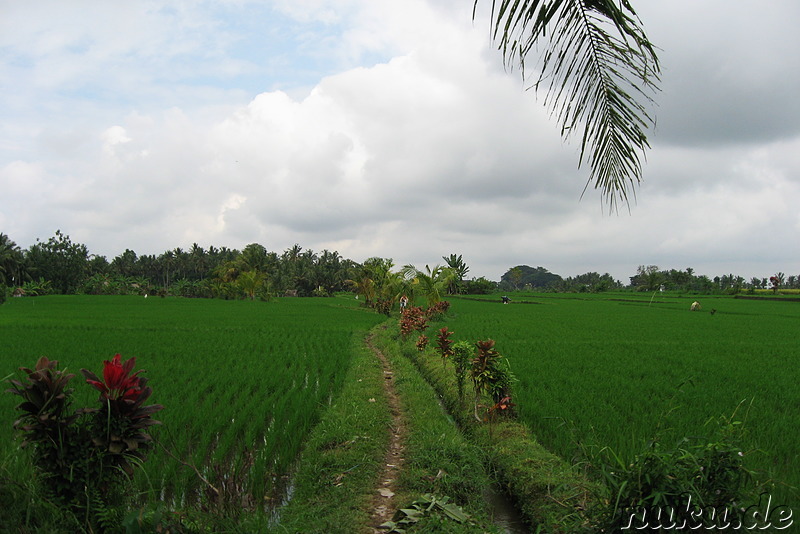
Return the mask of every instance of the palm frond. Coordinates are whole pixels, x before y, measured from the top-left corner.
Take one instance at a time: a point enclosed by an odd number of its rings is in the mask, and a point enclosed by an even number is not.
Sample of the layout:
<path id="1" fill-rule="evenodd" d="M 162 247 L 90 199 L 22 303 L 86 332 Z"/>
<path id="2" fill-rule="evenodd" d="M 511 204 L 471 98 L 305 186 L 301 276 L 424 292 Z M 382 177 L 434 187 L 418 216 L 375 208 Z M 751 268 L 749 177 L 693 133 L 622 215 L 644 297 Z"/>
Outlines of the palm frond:
<path id="1" fill-rule="evenodd" d="M 492 0 L 493 38 L 502 52 L 507 68 L 519 65 L 525 78 L 527 57 L 542 44 L 540 72 L 534 86 L 547 85 L 545 104 L 561 124 L 562 136 L 567 137 L 577 128 L 583 127 L 579 166 L 588 161 L 591 172 L 584 191 L 593 181 L 613 210 L 622 201 L 629 203 L 628 192 L 642 180 L 642 158 L 649 145 L 645 131 L 656 122 L 648 110 L 653 101 L 652 94 L 658 91 L 660 68 L 654 45 L 649 41 L 629 0 Z"/>

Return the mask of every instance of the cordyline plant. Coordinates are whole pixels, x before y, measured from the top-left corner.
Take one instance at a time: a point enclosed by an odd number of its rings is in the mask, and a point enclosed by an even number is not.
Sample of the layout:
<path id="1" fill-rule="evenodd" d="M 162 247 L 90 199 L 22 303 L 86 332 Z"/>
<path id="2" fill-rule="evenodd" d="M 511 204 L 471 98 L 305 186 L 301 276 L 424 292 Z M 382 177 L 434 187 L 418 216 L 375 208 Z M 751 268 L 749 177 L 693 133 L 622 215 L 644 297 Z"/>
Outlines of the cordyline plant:
<path id="1" fill-rule="evenodd" d="M 449 337 L 455 332 L 447 330 L 449 329 L 445 326 L 440 329 L 437 334 L 437 349 L 442 359 L 443 365 L 446 365 L 447 358 L 453 355 L 453 348 L 452 350 L 453 340 Z"/>
<path id="2" fill-rule="evenodd" d="M 22 431 L 24 436 L 23 446 L 32 446 L 34 466 L 49 497 L 64 505 L 85 511 L 93 500 L 108 504 L 117 496 L 123 478 L 132 476 L 134 466 L 143 460 L 151 439 L 145 429 L 159 422 L 152 419 L 151 415 L 162 409 L 161 405 L 143 405 L 152 392 L 145 378 L 139 376 L 141 371 L 131 373 L 135 364 L 135 357 L 123 362 L 118 353 L 113 359 L 104 361 L 103 380 L 87 370 L 82 370 L 87 382 L 100 392 L 100 408 L 85 408 L 71 411 L 71 396 L 74 390 L 66 386 L 75 375 L 58 369 L 58 362 L 44 357 L 39 359 L 34 369 L 19 368 L 26 375 L 19 380 L 11 379 L 9 392 L 22 397 L 23 401 L 17 407 L 23 414 L 14 424 L 15 428 Z"/>
<path id="3" fill-rule="evenodd" d="M 429 342 L 428 338 L 425 334 L 421 334 L 418 339 L 416 343 L 416 347 L 419 352 L 423 352 L 426 348 Z"/>
<path id="4" fill-rule="evenodd" d="M 412 306 L 407 308 L 402 311 L 400 321 L 400 332 L 402 337 L 405 338 L 414 331 L 424 331 L 427 327 L 427 318 L 424 311 L 421 307 Z"/>
<path id="5" fill-rule="evenodd" d="M 86 382 L 100 392 L 99 400 L 103 408 L 95 412 L 93 424 L 92 443 L 106 452 L 113 464 L 123 469 L 128 476 L 133 476 L 133 466 L 131 462 L 144 460 L 144 454 L 152 439 L 146 431 L 150 426 L 161 423 L 149 417 L 164 408 L 157 404 L 145 406 L 144 402 L 151 396 L 153 390 L 147 385 L 147 379 L 140 376 L 141 370 L 131 374 L 135 364 L 135 358 L 131 358 L 122 364 L 120 355 L 116 354 L 111 361 L 104 361 L 103 382 L 91 371 L 82 369 Z"/>
<path id="6" fill-rule="evenodd" d="M 450 301 L 443 300 L 431 305 L 424 311 L 428 319 L 435 321 L 442 319 L 449 309 L 450 305 Z"/>
<path id="7" fill-rule="evenodd" d="M 477 353 L 473 359 L 471 372 L 475 393 L 475 420 L 482 421 L 477 411 L 482 394 L 488 394 L 492 399 L 493 406 L 489 408 L 487 412 L 493 414 L 500 413 L 505 414 L 512 413 L 509 409 L 512 405 L 511 400 L 511 384 L 513 376 L 502 356 L 495 349 L 495 341 L 490 339 L 476 342 Z"/>
<path id="8" fill-rule="evenodd" d="M 473 345 L 467 341 L 459 341 L 452 346 L 454 367 L 458 391 L 459 401 L 463 402 L 464 398 L 464 385 L 467 372 L 473 358 Z"/>

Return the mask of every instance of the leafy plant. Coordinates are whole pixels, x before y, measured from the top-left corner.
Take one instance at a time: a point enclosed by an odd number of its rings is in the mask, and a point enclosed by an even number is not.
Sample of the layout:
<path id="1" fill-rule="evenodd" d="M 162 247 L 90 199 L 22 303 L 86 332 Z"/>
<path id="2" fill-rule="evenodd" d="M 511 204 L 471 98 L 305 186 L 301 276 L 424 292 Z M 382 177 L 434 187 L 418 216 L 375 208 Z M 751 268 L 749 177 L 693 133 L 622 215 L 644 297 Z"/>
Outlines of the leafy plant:
<path id="1" fill-rule="evenodd" d="M 424 331 L 427 327 L 427 318 L 422 308 L 416 306 L 412 306 L 405 309 L 401 312 L 400 323 L 400 331 L 402 338 L 406 337 L 415 331 Z"/>
<path id="2" fill-rule="evenodd" d="M 437 334 L 437 349 L 442 359 L 442 363 L 446 365 L 447 358 L 453 354 L 452 348 L 453 342 L 450 337 L 454 332 L 448 330 L 446 326 L 440 329 Z"/>
<path id="3" fill-rule="evenodd" d="M 454 367 L 458 391 L 459 400 L 463 402 L 464 390 L 464 386 L 467 373 L 474 354 L 473 345 L 466 341 L 461 341 L 453 344 L 452 348 Z"/>
<path id="4" fill-rule="evenodd" d="M 72 489 L 75 472 L 70 460 L 76 452 L 80 452 L 80 440 L 76 438 L 73 424 L 81 416 L 79 412 L 70 413 L 70 396 L 74 390 L 66 387 L 74 375 L 58 369 L 58 361 L 42 356 L 37 362 L 34 369 L 19 368 L 27 376 L 20 380 L 13 379 L 9 380 L 12 387 L 6 391 L 22 397 L 23 401 L 16 408 L 22 412 L 22 416 L 13 424 L 14 428 L 22 431 L 24 437 L 22 447 L 32 446 L 35 467 L 43 474 L 45 485 L 50 490 L 50 494 L 65 503 L 71 502 L 75 496 Z"/>
<path id="5" fill-rule="evenodd" d="M 40 277 L 37 281 L 32 280 L 24 283 L 21 287 L 22 293 L 26 296 L 43 296 L 52 293 L 52 285 L 50 281 Z"/>
<path id="6" fill-rule="evenodd" d="M 421 334 L 418 339 L 416 343 L 416 347 L 419 352 L 423 352 L 427 346 L 429 342 L 428 338 L 425 334 Z"/>
<path id="7" fill-rule="evenodd" d="M 673 444 L 657 437 L 649 441 L 643 449 L 631 459 L 625 459 L 607 447 L 588 454 L 590 468 L 605 485 L 607 494 L 599 500 L 602 504 L 595 514 L 596 527 L 604 531 L 616 531 L 622 528 L 647 528 L 648 521 L 654 521 L 658 512 L 678 524 L 688 525 L 693 530 L 700 528 L 721 528 L 719 521 L 758 525 L 759 517 L 747 517 L 746 506 L 754 504 L 757 500 L 760 489 L 754 481 L 753 473 L 744 466 L 744 459 L 749 454 L 741 449 L 741 423 L 730 418 L 721 418 L 715 432 L 709 437 L 683 438 Z"/>
<path id="8" fill-rule="evenodd" d="M 413 502 L 409 507 L 399 509 L 394 515 L 392 520 L 382 524 L 380 528 L 386 528 L 391 533 L 403 533 L 408 528 L 419 522 L 424 518 L 436 514 L 460 524 L 474 524 L 470 515 L 466 513 L 463 509 L 454 503 L 450 502 L 448 496 L 439 497 L 433 494 L 428 493 Z"/>
<path id="9" fill-rule="evenodd" d="M 122 363 L 118 353 L 111 361 L 105 361 L 102 381 L 89 371 L 82 370 L 89 384 L 100 391 L 101 409 L 87 408 L 71 411 L 71 397 L 74 389 L 66 387 L 75 375 L 58 369 L 58 362 L 41 356 L 34 369 L 20 368 L 26 375 L 21 379 L 11 379 L 9 392 L 22 397 L 23 401 L 17 407 L 23 414 L 13 425 L 24 434 L 23 446 L 32 446 L 34 463 L 46 494 L 57 503 L 85 513 L 88 521 L 101 525 L 116 513 L 108 507 L 118 499 L 123 478 L 132 476 L 134 466 L 144 460 L 144 453 L 151 439 L 145 430 L 158 422 L 150 416 L 164 407 L 157 405 L 144 406 L 152 391 L 139 371 L 132 373 L 135 357 Z"/>
<path id="10" fill-rule="evenodd" d="M 490 339 L 476 342 L 477 353 L 472 361 L 471 374 L 475 391 L 475 417 L 478 422 L 482 420 L 477 413 L 482 394 L 489 395 L 492 399 L 492 405 L 498 405 L 503 404 L 503 399 L 511 397 L 511 385 L 514 379 L 507 361 L 494 349 L 495 341 Z M 500 413 L 512 413 L 503 408 Z M 491 407 L 486 411 L 494 413 Z"/>
<path id="11" fill-rule="evenodd" d="M 120 355 L 116 354 L 111 361 L 104 361 L 103 382 L 91 371 L 83 369 L 82 373 L 86 378 L 86 382 L 100 392 L 99 402 L 103 405 L 103 409 L 95 411 L 91 427 L 92 443 L 104 451 L 113 466 L 121 468 L 129 477 L 133 474 L 133 462 L 142 461 L 151 440 L 150 436 L 146 431 L 150 426 L 160 424 L 150 416 L 164 408 L 160 405 L 143 405 L 153 392 L 147 384 L 147 379 L 138 375 L 141 371 L 130 374 L 135 365 L 135 358 L 131 358 L 122 364 Z"/>
<path id="12" fill-rule="evenodd" d="M 426 310 L 425 313 L 428 319 L 434 321 L 441 320 L 450 308 L 450 301 L 442 300 L 430 305 Z"/>
<path id="13" fill-rule="evenodd" d="M 482 421 L 478 414 L 478 408 L 482 394 L 487 393 L 490 389 L 498 359 L 500 358 L 500 354 L 494 349 L 495 341 L 489 338 L 488 340 L 475 342 L 477 353 L 472 361 L 471 374 L 473 382 L 475 394 L 475 420 Z"/>

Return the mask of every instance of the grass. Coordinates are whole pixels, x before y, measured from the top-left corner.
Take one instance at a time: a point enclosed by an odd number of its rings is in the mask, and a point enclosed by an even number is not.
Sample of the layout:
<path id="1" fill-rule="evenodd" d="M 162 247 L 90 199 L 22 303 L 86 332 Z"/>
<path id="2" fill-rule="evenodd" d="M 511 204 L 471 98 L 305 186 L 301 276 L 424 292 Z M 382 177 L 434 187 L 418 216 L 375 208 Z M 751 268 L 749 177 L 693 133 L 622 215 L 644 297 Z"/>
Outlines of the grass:
<path id="1" fill-rule="evenodd" d="M 390 360 L 394 373 L 395 386 L 400 396 L 408 430 L 408 438 L 406 446 L 406 462 L 400 476 L 401 501 L 411 503 L 422 495 L 431 494 L 441 497 L 448 497 L 449 501 L 465 509 L 472 516 L 474 524 L 458 524 L 440 515 L 427 516 L 413 528 L 422 532 L 494 532 L 489 517 L 490 511 L 485 495 L 492 482 L 485 470 L 483 450 L 464 436 L 438 399 L 438 394 L 425 380 L 410 360 L 402 355 L 397 344 L 391 340 L 397 328 L 396 323 L 391 328 L 376 332 L 376 343 Z"/>
<path id="2" fill-rule="evenodd" d="M 520 416 L 546 447 L 566 458 L 579 458 L 581 442 L 610 446 L 624 456 L 630 456 L 658 432 L 670 439 L 685 436 L 701 436 L 708 432 L 707 422 L 732 413 L 742 404 L 737 416 L 746 417 L 746 454 L 749 467 L 771 474 L 777 482 L 771 489 L 777 499 L 798 505 L 797 495 L 788 486 L 800 486 L 800 456 L 797 449 L 796 408 L 800 402 L 800 377 L 796 363 L 800 355 L 797 333 L 800 306 L 793 302 L 625 293 L 617 295 L 517 295 L 510 306 L 487 300 L 452 299 L 450 327 L 456 340 L 496 339 L 498 350 L 508 358 L 519 381 L 514 388 Z M 701 301 L 702 312 L 689 312 L 693 300 Z"/>
<path id="3" fill-rule="evenodd" d="M 493 424 L 476 423 L 471 405 L 471 388 L 467 388 L 466 399 L 459 399 L 452 364 L 444 366 L 438 354 L 431 350 L 421 353 L 416 349 L 414 335 L 405 340 L 383 334 L 380 347 L 387 353 L 400 352 L 408 362 L 412 362 L 419 372 L 434 389 L 435 393 L 466 435 L 471 447 L 481 448 L 484 466 L 492 471 L 492 476 L 511 497 L 527 522 L 531 531 L 559 533 L 573 532 L 583 527 L 586 520 L 582 513 L 589 505 L 594 487 L 581 473 L 559 457 L 544 448 L 525 425 L 514 421 L 499 421 Z M 435 449 L 438 445 L 431 442 L 430 447 Z M 430 328 L 437 329 L 438 323 Z"/>
<path id="4" fill-rule="evenodd" d="M 388 409 L 383 394 L 383 373 L 379 362 L 360 339 L 353 342 L 353 362 L 345 377 L 343 389 L 305 444 L 294 480 L 295 491 L 291 501 L 282 511 L 279 525 L 273 529 L 277 532 L 310 532 L 351 533 L 365 530 L 369 519 L 364 510 L 375 484 L 388 441 L 387 427 L 389 423 Z"/>
<path id="5" fill-rule="evenodd" d="M 491 299 L 455 299 L 444 324 L 454 331 L 454 340 L 496 339 L 499 352 L 508 357 L 518 380 L 513 393 L 521 424 L 478 425 L 464 438 L 435 399 L 439 394 L 456 419 L 469 418 L 470 409 L 458 405 L 451 364 L 445 370 L 438 355 L 416 366 L 400 354 L 417 357 L 412 341 L 400 346 L 388 330 L 380 336 L 384 350 L 391 359 L 409 423 L 408 462 L 401 483 L 403 501 L 410 505 L 426 493 L 447 496 L 476 519 L 477 528 L 490 528 L 481 493 L 488 480 L 481 464 L 492 464 L 533 523 L 564 529 L 584 502 L 585 483 L 569 465 L 580 460 L 581 444 L 608 445 L 628 457 L 654 435 L 703 436 L 709 422 L 738 409 L 748 431 L 744 453 L 749 466 L 770 473 L 784 484 L 800 486 L 800 469 L 795 422 L 800 398 L 797 333 L 800 305 L 792 301 L 622 293 L 599 295 L 512 295 L 514 302 L 506 307 Z M 369 523 L 364 510 L 385 452 L 387 417 L 380 366 L 360 340 L 382 317 L 355 307 L 353 299 L 277 299 L 270 303 L 124 297 L 68 297 L 13 298 L 0 308 L 0 361 L 5 376 L 45 355 L 74 371 L 84 366 L 99 373 L 102 361 L 120 351 L 124 357 L 136 356 L 155 390 L 151 401 L 166 405 L 157 438 L 215 482 L 230 485 L 226 500 L 210 507 L 196 473 L 162 452 L 154 451 L 136 482 L 143 508 L 153 518 L 162 499 L 179 512 L 169 520 L 189 531 L 359 532 Z M 0 500 L 19 520 L 11 526 L 20 532 L 57 531 L 58 514 L 36 493 L 26 455 L 19 450 L 10 429 L 16 398 L 5 394 L 0 402 L 9 424 L 0 426 Z M 288 482 L 294 496 L 276 525 L 265 504 L 282 497 L 269 489 Z M 772 489 L 775 498 L 798 508 L 797 494 L 781 483 Z M 97 395 L 77 379 L 77 407 L 94 403 Z M 432 532 L 453 526 L 440 516 L 431 516 L 418 528 Z M 694 299 L 702 303 L 702 312 L 688 312 Z M 419 376 L 417 367 L 435 387 L 434 394 Z M 212 514 L 191 512 L 201 502 Z"/>
<path id="6" fill-rule="evenodd" d="M 355 307 L 351 299 L 276 299 L 270 303 L 170 298 L 54 296 L 11 300 L 0 308 L 0 365 L 4 375 L 13 375 L 18 366 L 31 366 L 44 354 L 74 372 L 85 367 L 99 373 L 103 362 L 119 351 L 124 358 L 137 356 L 137 369 L 144 368 L 154 391 L 151 401 L 166 406 L 156 417 L 164 424 L 151 432 L 171 454 L 156 446 L 133 482 L 141 506 L 166 501 L 170 507 L 203 507 L 236 515 L 257 513 L 279 496 L 306 437 L 342 387 L 351 365 L 353 341 L 362 339 L 368 329 L 382 319 L 377 315 Z M 26 456 L 19 449 L 11 428 L 16 400 L 12 395 L 1 395 L 0 410 L 7 414 L 7 425 L 0 425 L 0 457 L 10 481 L 23 481 L 34 476 Z M 75 407 L 95 405 L 97 394 L 77 377 L 72 384 L 76 391 Z M 208 489 L 185 463 L 194 467 L 215 486 L 228 488 L 210 501 Z"/>
<path id="7" fill-rule="evenodd" d="M 379 361 L 364 344 L 354 347 L 354 360 L 341 394 L 312 433 L 302 454 L 296 477 L 297 492 L 282 513 L 277 532 L 347 533 L 368 531 L 369 518 L 366 514 L 367 505 L 379 484 L 378 477 L 388 443 L 390 421 L 382 383 L 385 379 Z M 483 494 L 490 482 L 483 468 L 481 451 L 464 438 L 436 400 L 434 392 L 408 360 L 399 355 L 396 345 L 381 343 L 392 365 L 395 385 L 401 397 L 407 427 L 404 469 L 400 476 L 398 499 L 408 508 L 425 494 L 433 494 L 465 509 L 473 521 L 461 524 L 435 513 L 424 514 L 414 528 L 414 532 L 482 533 L 495 531 L 489 519 Z M 380 326 L 373 330 L 379 338 L 385 336 L 386 330 Z"/>

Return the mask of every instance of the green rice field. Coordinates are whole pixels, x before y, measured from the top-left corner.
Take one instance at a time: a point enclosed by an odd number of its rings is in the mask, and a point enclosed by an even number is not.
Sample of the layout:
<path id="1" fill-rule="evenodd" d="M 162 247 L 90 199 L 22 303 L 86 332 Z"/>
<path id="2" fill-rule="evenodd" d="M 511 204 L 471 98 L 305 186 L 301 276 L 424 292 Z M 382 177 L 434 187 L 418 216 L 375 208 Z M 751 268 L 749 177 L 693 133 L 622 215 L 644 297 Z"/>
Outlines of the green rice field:
<path id="1" fill-rule="evenodd" d="M 197 468 L 210 482 L 235 482 L 254 503 L 263 502 L 285 481 L 305 437 L 341 387 L 355 343 L 360 343 L 369 328 L 385 318 L 357 307 L 352 297 L 331 298 L 281 299 L 265 302 L 121 296 L 55 296 L 8 300 L 0 309 L 0 371 L 4 377 L 15 374 L 19 366 L 33 367 L 40 355 L 59 361 L 60 367 L 78 373 L 71 384 L 76 390 L 74 407 L 95 406 L 98 393 L 84 383 L 78 371 L 85 367 L 101 375 L 104 361 L 120 353 L 124 359 L 136 356 L 136 369 L 144 369 L 154 393 L 149 401 L 166 407 L 154 417 L 164 423 L 151 432 L 175 456 Z M 159 448 L 154 449 L 135 480 L 139 490 L 151 498 L 180 504 L 194 501 L 202 487 L 196 474 Z M 0 413 L 6 414 L 0 428 L 0 466 L 14 477 L 28 477 L 30 468 L 11 431 L 19 398 L 6 393 L 0 396 Z"/>
<path id="2" fill-rule="evenodd" d="M 643 448 L 646 440 L 658 435 L 665 439 L 704 437 L 712 434 L 720 417 L 736 413 L 735 420 L 744 421 L 747 465 L 758 470 L 771 472 L 780 483 L 772 490 L 774 496 L 799 506 L 797 494 L 783 484 L 800 487 L 800 433 L 796 424 L 800 415 L 800 306 L 798 302 L 625 293 L 617 295 L 537 295 L 515 296 L 511 305 L 501 305 L 499 297 L 482 300 L 453 299 L 448 324 L 455 340 L 496 339 L 496 348 L 509 359 L 516 378 L 514 401 L 522 418 L 546 447 L 568 459 L 577 458 L 578 442 L 610 446 L 628 457 Z M 701 301 L 702 311 L 690 312 L 693 300 Z"/>
<path id="3" fill-rule="evenodd" d="M 800 486 L 800 450 L 796 422 L 800 413 L 800 302 L 625 293 L 616 295 L 514 295 L 512 304 L 503 306 L 495 296 L 482 299 L 453 298 L 446 322 L 456 340 L 496 339 L 496 348 L 509 359 L 518 381 L 514 386 L 514 402 L 521 417 L 545 446 L 570 461 L 579 458 L 577 442 L 610 446 L 623 455 L 632 455 L 657 433 L 665 439 L 711 435 L 721 415 L 745 421 L 745 454 L 749 468 L 770 472 L 779 483 L 771 493 L 796 508 L 799 498 L 785 485 Z M 120 352 L 124 359 L 135 356 L 154 390 L 151 402 L 166 406 L 155 417 L 163 422 L 152 434 L 177 457 L 194 466 L 211 482 L 235 481 L 253 504 L 272 497 L 285 482 L 305 438 L 340 389 L 355 346 L 385 316 L 360 308 L 352 297 L 285 299 L 263 302 L 121 296 L 55 296 L 8 300 L 0 309 L 0 374 L 11 377 L 19 366 L 32 366 L 42 354 L 74 372 L 84 367 L 100 374 L 103 361 Z M 147 500 L 166 500 L 178 506 L 196 502 L 203 487 L 196 473 L 159 448 L 153 450 L 134 482 Z M 16 397 L 5 393 L 0 400 L 6 423 L 0 425 L 0 467 L 5 475 L 21 479 L 31 476 L 29 464 L 12 432 Z M 98 395 L 77 376 L 73 381 L 76 407 L 93 405 Z M 692 300 L 700 300 L 702 311 L 689 312 Z"/>

